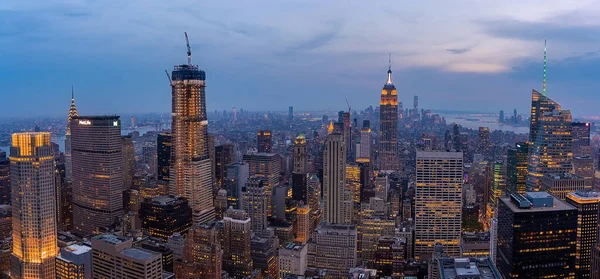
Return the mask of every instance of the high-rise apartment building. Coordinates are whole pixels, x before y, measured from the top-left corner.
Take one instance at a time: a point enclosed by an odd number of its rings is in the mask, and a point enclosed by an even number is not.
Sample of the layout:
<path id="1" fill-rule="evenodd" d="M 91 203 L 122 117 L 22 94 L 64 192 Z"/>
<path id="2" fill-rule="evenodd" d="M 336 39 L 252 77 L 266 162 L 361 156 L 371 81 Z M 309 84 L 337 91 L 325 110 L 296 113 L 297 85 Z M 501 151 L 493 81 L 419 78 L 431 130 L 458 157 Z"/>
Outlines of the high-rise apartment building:
<path id="1" fill-rule="evenodd" d="M 243 277 L 249 275 L 253 269 L 253 262 L 251 256 L 251 235 L 252 231 L 251 226 L 251 220 L 248 215 L 244 210 L 229 209 L 225 213 L 223 220 L 225 224 L 223 236 L 223 270 L 227 271 L 231 276 L 238 277 Z"/>
<path id="2" fill-rule="evenodd" d="M 516 143 L 514 148 L 508 149 L 507 154 L 507 188 L 514 192 L 521 194 L 525 194 L 526 188 L 527 171 L 528 153 L 529 145 L 524 142 L 519 142 L 521 143 Z"/>
<path id="3" fill-rule="evenodd" d="M 159 253 L 140 248 L 131 247 L 133 243 L 131 238 L 113 235 L 109 234 L 94 236 L 91 241 L 92 245 L 92 266 L 93 278 L 119 278 L 142 279 L 163 279 L 162 262 L 162 255 Z"/>
<path id="4" fill-rule="evenodd" d="M 195 65 L 191 64 L 191 53 L 188 57 L 188 64 L 176 65 L 171 75 L 172 101 L 172 123 L 170 185 L 170 194 L 187 198 L 193 210 L 194 224 L 204 223 L 214 219 L 215 215 L 212 197 L 212 164 L 209 153 L 208 124 L 205 89 L 206 85 L 206 74 Z"/>
<path id="5" fill-rule="evenodd" d="M 261 130 L 257 132 L 257 149 L 259 153 L 272 153 L 272 138 L 271 131 L 269 130 Z"/>
<path id="6" fill-rule="evenodd" d="M 142 228 L 149 234 L 154 237 L 159 238 L 166 242 L 173 234 L 178 233 L 182 235 L 186 234 L 192 225 L 192 210 L 187 200 L 183 197 L 171 196 L 161 196 L 153 198 L 145 198 L 141 203 L 139 214 Z"/>
<path id="7" fill-rule="evenodd" d="M 92 279 L 92 248 L 89 246 L 77 244 L 73 244 L 60 249 L 60 255 L 56 259 L 56 279 Z"/>
<path id="8" fill-rule="evenodd" d="M 157 186 L 163 189 L 163 193 L 168 193 L 171 159 L 171 142 L 172 138 L 171 134 L 167 133 L 159 133 L 157 136 Z"/>
<path id="9" fill-rule="evenodd" d="M 249 177 L 249 164 L 239 162 L 241 163 L 234 163 L 227 166 L 227 175 L 225 183 L 226 184 L 228 208 L 232 207 L 235 209 L 241 209 L 241 204 L 242 190 L 246 183 L 246 181 Z"/>
<path id="10" fill-rule="evenodd" d="M 72 119 L 78 116 L 78 111 L 77 111 L 74 99 L 74 93 L 72 88 L 72 98 L 67 120 L 67 130 L 65 136 L 65 180 L 70 183 L 72 179 L 72 159 L 71 154 L 72 156 L 71 137 L 71 125 Z"/>
<path id="11" fill-rule="evenodd" d="M 72 137 L 73 180 L 73 223 L 74 229 L 87 234 L 98 232 L 100 228 L 106 228 L 112 226 L 118 218 L 122 217 L 123 207 L 123 178 L 122 159 L 121 124 L 118 116 L 80 116 L 72 119 L 71 127 Z"/>
<path id="12" fill-rule="evenodd" d="M 338 133 L 333 133 L 328 135 L 325 145 L 323 164 L 323 192 L 325 221 L 334 224 L 350 224 L 352 220 L 352 192 L 346 186 L 346 149 L 342 134 Z"/>
<path id="13" fill-rule="evenodd" d="M 593 155 L 586 151 L 585 147 L 590 147 L 590 137 L 591 123 L 587 122 L 573 122 L 572 125 L 572 148 L 573 156 L 589 156 Z M 592 150 L 588 149 L 590 151 Z"/>
<path id="14" fill-rule="evenodd" d="M 12 253 L 10 263 L 11 278 L 24 279 L 32 279 L 36 278 L 55 279 L 55 258 L 58 254 L 57 239 L 55 180 L 54 174 L 55 170 L 55 163 L 50 140 L 50 133 L 39 132 L 37 133 L 17 133 L 12 135 L 12 141 L 10 153 L 10 158 L 12 222 Z"/>
<path id="15" fill-rule="evenodd" d="M 497 266 L 504 278 L 575 278 L 575 266 L 577 219 L 577 209 L 567 203 L 552 196 L 545 192 L 526 192 L 525 196 L 518 194 L 512 194 L 508 197 L 500 198 L 498 213 L 498 235 Z"/>
<path id="16" fill-rule="evenodd" d="M 192 279 L 197 278 L 218 279 L 222 279 L 222 250 L 220 242 L 219 244 L 217 222 L 213 222 L 197 225 L 190 230 L 185 240 L 183 260 L 174 262 L 176 279 Z"/>
<path id="17" fill-rule="evenodd" d="M 271 153 L 252 153 L 243 155 L 243 162 L 249 164 L 249 175 L 259 178 L 264 181 L 263 182 L 267 196 L 268 216 L 271 216 L 272 212 L 271 207 L 271 199 L 272 189 L 280 183 L 280 173 L 281 167 L 280 158 L 277 154 Z"/>
<path id="18" fill-rule="evenodd" d="M 573 206 L 577 209 L 577 232 L 576 259 L 575 263 L 576 271 L 576 278 L 590 278 L 591 274 L 591 258 L 593 247 L 597 243 L 598 233 L 599 212 L 600 206 L 600 193 L 590 190 L 579 190 L 566 194 L 566 202 Z"/>
<path id="19" fill-rule="evenodd" d="M 463 163 L 463 152 L 443 152 L 417 151 L 416 159 L 415 228 L 415 259 L 420 260 L 429 259 L 433 252 L 434 244 L 438 242 L 442 244 L 447 255 L 452 256 L 460 256 L 460 244 L 462 201 Z"/>
<path id="20" fill-rule="evenodd" d="M 216 182 L 220 188 L 226 185 L 225 180 L 227 176 L 227 166 L 235 161 L 235 155 L 234 151 L 233 144 L 229 143 L 224 143 L 226 144 L 216 146 L 215 149 L 215 167 L 214 165 L 215 171 Z"/>
<path id="21" fill-rule="evenodd" d="M 349 269 L 357 266 L 357 230 L 355 225 L 343 224 L 345 225 L 337 224 L 321 223 L 314 231 L 311 238 L 308 243 L 308 251 L 307 255 L 309 268 L 326 269 L 328 278 L 343 278 L 348 275 Z"/>
<path id="22" fill-rule="evenodd" d="M 263 182 L 260 178 L 252 177 L 246 181 L 246 184 L 242 191 L 242 207 L 248 214 L 251 220 L 252 227 L 252 231 L 256 233 L 263 232 L 267 227 L 267 199 L 265 187 Z"/>
<path id="23" fill-rule="evenodd" d="M 135 168 L 135 163 L 134 146 L 131 135 L 121 136 L 121 148 L 122 162 L 123 184 L 123 191 L 131 190 Z"/>
<path id="24" fill-rule="evenodd" d="M 398 154 L 398 144 L 397 140 L 398 134 L 398 98 L 396 89 L 392 82 L 392 78 L 391 63 L 387 73 L 387 80 L 382 90 L 380 104 L 380 111 L 379 148 L 378 156 L 379 160 L 379 170 L 400 170 Z"/>

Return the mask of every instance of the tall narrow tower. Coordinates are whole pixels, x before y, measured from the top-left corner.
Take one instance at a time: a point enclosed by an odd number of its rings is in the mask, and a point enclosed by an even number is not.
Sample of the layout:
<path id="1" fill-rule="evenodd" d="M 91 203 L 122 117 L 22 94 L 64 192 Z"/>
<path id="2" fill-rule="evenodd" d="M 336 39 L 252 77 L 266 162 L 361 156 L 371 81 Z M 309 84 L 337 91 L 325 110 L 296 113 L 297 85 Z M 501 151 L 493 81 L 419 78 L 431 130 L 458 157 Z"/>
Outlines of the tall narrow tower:
<path id="1" fill-rule="evenodd" d="M 293 163 L 294 165 L 292 175 L 292 198 L 298 201 L 302 201 L 306 204 L 308 203 L 307 194 L 308 190 L 307 185 L 307 177 L 308 173 L 307 162 L 307 149 L 306 140 L 305 136 L 301 132 L 296 138 L 294 142 L 293 153 Z"/>
<path id="2" fill-rule="evenodd" d="M 387 80 L 382 90 L 380 105 L 380 126 L 379 165 L 379 170 L 399 170 L 399 160 L 397 152 L 398 148 L 397 138 L 398 130 L 398 99 L 396 89 L 392 82 L 391 59 L 390 60 L 390 65 L 387 74 Z"/>
<path id="3" fill-rule="evenodd" d="M 11 171 L 13 247 L 11 259 L 11 278 L 26 279 L 30 278 L 55 279 L 55 258 L 58 254 L 57 237 L 54 168 L 54 160 L 52 148 L 50 144 L 50 133 L 41 133 L 21 133 L 13 134 L 10 158 L 11 164 Z"/>
<path id="4" fill-rule="evenodd" d="M 195 224 L 204 223 L 214 219 L 215 211 L 212 199 L 212 173 L 208 142 L 208 123 L 206 105 L 205 85 L 206 73 L 191 63 L 191 51 L 188 42 L 188 64 L 179 65 L 174 67 L 171 83 L 172 93 L 172 134 L 170 184 L 170 194 L 186 197 L 192 206 Z"/>
<path id="5" fill-rule="evenodd" d="M 65 177 L 68 182 L 71 182 L 72 178 L 72 155 L 71 148 L 71 122 L 73 118 L 78 116 L 78 111 L 77 111 L 74 99 L 74 90 L 72 86 L 72 96 L 71 103 L 68 115 L 67 124 L 67 129 L 65 137 Z"/>
<path id="6" fill-rule="evenodd" d="M 350 224 L 352 220 L 352 194 L 346 186 L 346 148 L 342 133 L 334 133 L 328 135 L 325 145 L 323 164 L 323 188 L 325 219 L 326 222 L 337 224 Z"/>

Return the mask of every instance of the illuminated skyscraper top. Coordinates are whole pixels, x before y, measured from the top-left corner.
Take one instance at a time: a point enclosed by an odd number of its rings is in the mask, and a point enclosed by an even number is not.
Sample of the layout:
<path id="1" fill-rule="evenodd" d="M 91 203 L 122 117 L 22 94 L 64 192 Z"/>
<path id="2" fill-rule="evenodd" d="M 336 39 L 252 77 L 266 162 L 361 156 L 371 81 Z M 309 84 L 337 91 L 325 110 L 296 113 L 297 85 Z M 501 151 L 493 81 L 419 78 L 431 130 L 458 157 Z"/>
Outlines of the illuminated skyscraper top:
<path id="1" fill-rule="evenodd" d="M 67 134 L 70 135 L 71 133 L 70 128 L 71 121 L 73 118 L 78 116 L 78 112 L 75 104 L 74 95 L 74 90 L 72 86 L 72 96 L 71 103 L 68 115 L 67 128 Z"/>
<path id="2" fill-rule="evenodd" d="M 399 170 L 399 162 L 397 154 L 398 115 L 398 99 L 395 86 L 392 82 L 391 59 L 387 74 L 387 80 L 381 92 L 380 111 L 380 123 L 379 168 L 381 170 Z"/>
<path id="3" fill-rule="evenodd" d="M 194 210 L 194 223 L 203 223 L 214 219 L 214 209 L 212 199 L 212 186 L 211 161 L 209 156 L 208 135 L 208 122 L 206 109 L 205 84 L 206 73 L 191 63 L 191 52 L 188 41 L 188 64 L 179 65 L 174 67 L 171 83 L 172 93 L 172 134 L 170 182 L 170 194 L 186 197 Z"/>

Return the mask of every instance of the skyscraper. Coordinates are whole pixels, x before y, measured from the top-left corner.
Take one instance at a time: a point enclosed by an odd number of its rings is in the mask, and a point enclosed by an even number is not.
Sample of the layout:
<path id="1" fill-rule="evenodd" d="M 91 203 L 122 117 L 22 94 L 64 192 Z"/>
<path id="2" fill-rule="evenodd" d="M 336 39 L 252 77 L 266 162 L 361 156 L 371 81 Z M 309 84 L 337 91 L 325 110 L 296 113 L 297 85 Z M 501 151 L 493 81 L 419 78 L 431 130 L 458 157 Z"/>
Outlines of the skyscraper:
<path id="1" fill-rule="evenodd" d="M 572 125 L 572 144 L 573 156 L 589 156 L 593 155 L 585 151 L 585 147 L 590 147 L 590 132 L 591 126 L 589 122 L 573 122 Z"/>
<path id="2" fill-rule="evenodd" d="M 0 150 L 0 205 L 9 205 L 11 202 L 11 193 L 10 172 L 10 162 L 6 156 L 6 152 Z"/>
<path id="3" fill-rule="evenodd" d="M 508 197 L 500 198 L 498 213 L 498 240 L 497 261 L 498 269 L 505 278 L 575 278 L 575 259 L 576 247 L 577 209 L 563 201 L 555 198 L 545 192 L 527 192 L 525 196 L 518 194 L 512 194 Z"/>
<path id="4" fill-rule="evenodd" d="M 392 82 L 392 78 L 391 63 L 387 73 L 387 80 L 382 90 L 381 96 L 380 107 L 379 154 L 379 170 L 399 170 L 398 145 L 397 139 L 398 133 L 398 98 L 396 89 Z"/>
<path id="5" fill-rule="evenodd" d="M 323 190 L 325 221 L 334 224 L 347 224 L 351 223 L 352 217 L 352 193 L 346 186 L 346 149 L 342 134 L 334 132 L 328 135 L 325 145 L 323 164 L 323 173 L 324 177 L 323 182 Z"/>
<path id="6" fill-rule="evenodd" d="M 527 167 L 528 153 L 529 145 L 524 142 L 519 142 L 521 143 L 516 143 L 514 148 L 508 149 L 507 154 L 507 184 L 508 188 L 512 191 L 520 194 L 524 194 L 526 190 Z"/>
<path id="7" fill-rule="evenodd" d="M 154 237 L 159 238 L 166 242 L 173 234 L 178 233 L 182 235 L 186 234 L 192 225 L 192 210 L 185 198 L 173 196 L 161 196 L 153 198 L 145 198 L 141 203 L 139 216 L 141 221 L 142 228 L 149 234 Z"/>
<path id="8" fill-rule="evenodd" d="M 271 199 L 272 189 L 280 183 L 280 171 L 281 167 L 280 158 L 277 154 L 271 153 L 255 153 L 253 154 L 245 154 L 243 157 L 243 162 L 249 164 L 249 175 L 254 176 L 263 180 L 263 182 L 267 196 L 267 204 L 268 208 L 267 213 L 270 217 L 272 212 L 271 207 Z"/>
<path id="9" fill-rule="evenodd" d="M 370 124 L 369 120 L 363 120 L 363 126 L 360 131 L 360 143 L 359 147 L 357 151 L 356 162 L 370 162 L 371 158 L 371 144 L 372 146 L 371 131 Z"/>
<path id="10" fill-rule="evenodd" d="M 246 181 L 249 177 L 249 164 L 239 162 L 241 163 L 234 163 L 227 166 L 227 172 L 226 185 L 227 195 L 228 207 L 232 207 L 235 209 L 241 209 L 240 201 L 242 196 L 242 190 L 245 185 Z"/>
<path id="11" fill-rule="evenodd" d="M 433 252 L 434 244 L 438 242 L 443 245 L 445 253 L 449 256 L 460 256 L 460 245 L 462 198 L 463 168 L 463 152 L 439 152 L 417 151 L 416 158 L 416 186 L 415 209 L 415 259 L 420 260 L 430 259 Z"/>
<path id="12" fill-rule="evenodd" d="M 205 88 L 206 73 L 191 63 L 191 53 L 188 47 L 188 64 L 175 66 L 171 76 L 172 100 L 172 134 L 170 182 L 170 194 L 187 198 L 193 210 L 195 224 L 207 222 L 213 219 L 215 214 L 212 198 L 212 169 L 209 151 L 208 134 L 208 125 Z"/>
<path id="13" fill-rule="evenodd" d="M 215 147 L 215 172 L 216 182 L 220 188 L 221 187 L 225 186 L 225 182 L 226 176 L 227 166 L 235 161 L 235 155 L 234 151 L 233 144 L 229 143 L 224 143 L 226 144 L 220 145 Z"/>
<path id="14" fill-rule="evenodd" d="M 248 214 L 251 220 L 252 227 L 252 231 L 256 233 L 263 232 L 267 227 L 267 198 L 265 188 L 263 182 L 260 178 L 252 177 L 247 180 L 242 192 L 242 207 Z"/>
<path id="15" fill-rule="evenodd" d="M 303 134 L 299 134 L 296 138 L 294 142 L 293 155 L 293 163 L 294 165 L 292 173 L 292 199 L 298 201 L 302 201 L 306 204 L 308 202 L 307 197 L 307 154 L 306 139 Z"/>
<path id="16" fill-rule="evenodd" d="M 167 193 L 168 191 L 170 173 L 171 155 L 171 134 L 165 133 L 159 133 L 157 136 L 157 183 L 159 187 L 163 188 L 163 193 Z"/>
<path id="17" fill-rule="evenodd" d="M 123 181 L 121 133 L 121 123 L 118 116 L 80 116 L 72 119 L 71 127 L 72 135 L 72 143 L 73 173 L 73 225 L 75 229 L 85 234 L 90 234 L 96 232 L 101 228 L 109 227 L 114 224 L 118 218 L 122 217 L 123 207 Z"/>
<path id="18" fill-rule="evenodd" d="M 131 135 L 121 136 L 122 156 L 122 161 L 123 183 L 123 191 L 130 190 L 133 183 L 133 179 L 135 168 L 134 146 Z"/>
<path id="19" fill-rule="evenodd" d="M 327 269 L 327 274 L 328 278 L 343 278 L 348 275 L 349 269 L 355 267 L 357 263 L 357 232 L 356 225 L 341 225 L 322 223 L 316 228 L 308 242 L 307 264 L 309 268 L 314 268 Z"/>
<path id="20" fill-rule="evenodd" d="M 163 278 L 162 265 L 162 254 L 145 249 L 132 247 L 133 242 L 131 238 L 124 237 L 108 234 L 104 235 L 99 235 L 92 238 L 92 270 L 94 278 L 119 278 L 142 279 L 159 279 Z"/>
<path id="21" fill-rule="evenodd" d="M 11 258 L 11 278 L 26 279 L 40 278 L 45 279 L 55 279 L 55 258 L 58 254 L 54 171 L 55 165 L 52 149 L 50 145 L 50 133 L 42 132 L 40 133 L 17 133 L 12 135 L 12 142 L 10 154 L 11 168 L 11 184 L 12 228 L 13 248 Z"/>
<path id="22" fill-rule="evenodd" d="M 541 187 L 541 180 L 544 175 L 552 173 L 553 174 L 567 173 L 572 171 L 572 148 L 571 125 L 572 117 L 570 111 L 566 110 L 561 110 L 557 103 L 557 108 L 550 112 L 546 112 L 541 116 L 537 118 L 537 127 L 536 138 L 529 152 L 527 186 L 529 190 L 539 190 Z M 549 99 L 544 96 L 540 96 L 543 98 Z"/>
<path id="23" fill-rule="evenodd" d="M 225 212 L 225 215 L 223 221 L 225 225 L 223 236 L 223 270 L 227 271 L 231 276 L 235 276 L 237 278 L 249 275 L 253 268 L 253 264 L 251 256 L 251 221 L 247 213 L 243 210 L 230 209 Z"/>
<path id="24" fill-rule="evenodd" d="M 575 265 L 577 274 L 577 278 L 590 278 L 592 248 L 595 244 L 597 240 L 598 232 L 600 197 L 599 193 L 589 190 L 580 190 L 567 194 L 565 201 L 576 208 L 577 208 L 577 231 L 576 260 Z"/>
<path id="25" fill-rule="evenodd" d="M 220 279 L 222 275 L 222 249 L 218 239 L 218 232 L 217 223 L 213 221 L 193 227 L 189 232 L 185 240 L 183 260 L 175 262 L 175 276 L 179 279 L 192 279 L 197 278 Z"/>
<path id="26" fill-rule="evenodd" d="M 257 149 L 259 153 L 271 153 L 272 151 L 272 138 L 271 131 L 269 130 L 261 130 L 257 132 Z"/>
<path id="27" fill-rule="evenodd" d="M 294 116 L 293 106 L 289 106 L 288 117 L 288 125 L 291 125 L 293 121 L 293 114 Z"/>
<path id="28" fill-rule="evenodd" d="M 74 91 L 72 87 L 72 96 L 71 103 L 68 115 L 67 124 L 67 130 L 65 136 L 65 180 L 70 183 L 72 179 L 72 160 L 71 153 L 72 155 L 71 144 L 71 122 L 73 118 L 78 116 L 78 111 L 77 111 L 74 99 Z"/>

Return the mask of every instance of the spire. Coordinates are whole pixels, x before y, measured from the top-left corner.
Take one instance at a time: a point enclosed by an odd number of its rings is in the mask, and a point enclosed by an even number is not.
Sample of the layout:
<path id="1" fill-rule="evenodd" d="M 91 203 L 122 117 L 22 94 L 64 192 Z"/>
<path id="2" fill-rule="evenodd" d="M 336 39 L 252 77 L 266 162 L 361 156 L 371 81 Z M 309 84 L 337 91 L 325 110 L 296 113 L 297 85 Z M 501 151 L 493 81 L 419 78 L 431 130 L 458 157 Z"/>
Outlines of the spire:
<path id="1" fill-rule="evenodd" d="M 391 53 L 389 53 L 389 64 L 387 74 L 387 80 L 386 84 L 387 84 L 391 85 L 392 83 L 392 79 L 391 62 Z"/>
<path id="2" fill-rule="evenodd" d="M 328 134 L 331 134 L 333 131 L 334 130 L 333 121 L 330 121 L 328 128 Z"/>
<path id="3" fill-rule="evenodd" d="M 72 101 L 74 104 L 74 88 L 72 84 Z"/>
<path id="4" fill-rule="evenodd" d="M 75 104 L 74 95 L 74 89 L 72 84 L 72 96 L 71 103 L 68 115 L 67 124 L 67 134 L 70 134 L 70 123 L 72 119 L 73 118 L 78 116 L 78 112 Z"/>
<path id="5" fill-rule="evenodd" d="M 543 68 L 543 84 L 542 95 L 545 96 L 546 96 L 546 70 L 547 60 L 547 56 L 546 39 L 544 42 L 544 51 Z"/>

